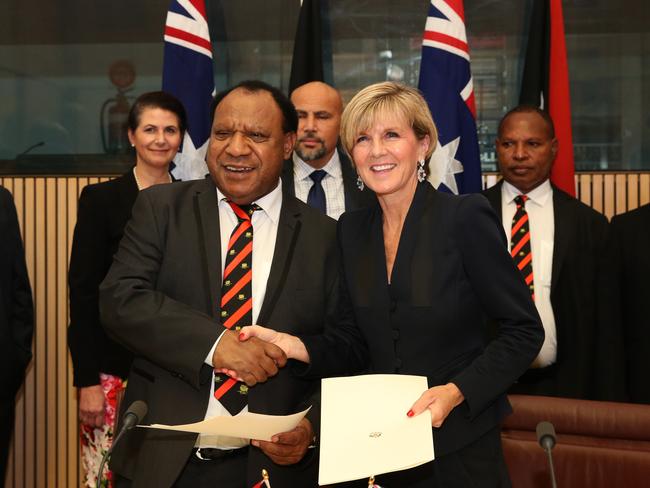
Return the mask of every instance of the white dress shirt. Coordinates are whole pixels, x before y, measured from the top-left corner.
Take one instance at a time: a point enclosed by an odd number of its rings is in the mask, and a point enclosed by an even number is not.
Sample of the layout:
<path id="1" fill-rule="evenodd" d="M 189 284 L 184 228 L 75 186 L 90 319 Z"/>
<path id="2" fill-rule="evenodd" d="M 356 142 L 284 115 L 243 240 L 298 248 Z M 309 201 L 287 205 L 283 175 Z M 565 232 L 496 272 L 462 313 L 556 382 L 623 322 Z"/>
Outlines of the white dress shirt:
<path id="1" fill-rule="evenodd" d="M 256 323 L 265 295 L 267 283 L 274 253 L 282 201 L 282 194 L 281 185 L 279 182 L 275 189 L 255 202 L 261 209 L 253 213 L 251 220 L 253 231 L 252 273 L 252 324 Z M 238 224 L 238 219 L 227 201 L 226 197 L 217 189 L 220 228 L 221 252 L 221 277 L 225 266 L 228 242 L 233 231 Z M 217 447 L 223 449 L 230 449 L 242 447 L 250 442 L 246 439 L 234 438 L 223 436 L 214 436 L 200 435 L 196 447 Z M 217 415 L 231 415 L 228 411 L 214 396 L 214 380 L 211 386 L 209 401 L 205 417 L 206 419 Z M 221 336 L 215 343 L 204 361 L 212 367 L 212 357 Z M 245 407 L 241 412 L 245 412 L 249 409 Z"/>
<path id="2" fill-rule="evenodd" d="M 535 304 L 543 325 L 545 333 L 544 343 L 532 367 L 546 367 L 556 362 L 557 354 L 557 336 L 555 319 L 550 297 L 552 272 L 554 237 L 553 191 L 550 181 L 546 181 L 525 195 L 528 197 L 525 206 L 529 219 L 531 243 Z M 516 211 L 515 198 L 522 193 L 512 185 L 504 181 L 502 188 L 502 219 L 508 242 L 508 249 L 510 249 L 511 231 L 512 221 Z"/>
<path id="3" fill-rule="evenodd" d="M 343 178 L 340 159 L 337 148 L 327 163 L 322 169 L 327 173 L 321 182 L 323 187 L 326 199 L 326 212 L 328 216 L 337 220 L 345 210 L 345 199 Z M 295 196 L 306 204 L 309 192 L 314 183 L 310 176 L 315 169 L 307 163 L 302 160 L 294 151 L 293 156 L 294 166 L 294 184 Z"/>

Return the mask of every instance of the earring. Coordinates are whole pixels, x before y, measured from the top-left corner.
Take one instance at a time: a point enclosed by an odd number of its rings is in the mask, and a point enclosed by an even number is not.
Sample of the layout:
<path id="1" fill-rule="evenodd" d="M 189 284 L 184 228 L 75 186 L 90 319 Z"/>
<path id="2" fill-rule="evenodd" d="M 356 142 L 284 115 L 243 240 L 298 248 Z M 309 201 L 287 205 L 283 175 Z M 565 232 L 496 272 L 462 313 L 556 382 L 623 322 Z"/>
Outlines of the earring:
<path id="1" fill-rule="evenodd" d="M 426 172 L 424 168 L 425 163 L 424 159 L 418 161 L 417 166 L 417 178 L 419 182 L 423 182 L 426 178 Z"/>
<path id="2" fill-rule="evenodd" d="M 359 191 L 363 191 L 365 187 L 364 183 L 360 176 L 357 176 L 356 185 L 359 190 Z"/>

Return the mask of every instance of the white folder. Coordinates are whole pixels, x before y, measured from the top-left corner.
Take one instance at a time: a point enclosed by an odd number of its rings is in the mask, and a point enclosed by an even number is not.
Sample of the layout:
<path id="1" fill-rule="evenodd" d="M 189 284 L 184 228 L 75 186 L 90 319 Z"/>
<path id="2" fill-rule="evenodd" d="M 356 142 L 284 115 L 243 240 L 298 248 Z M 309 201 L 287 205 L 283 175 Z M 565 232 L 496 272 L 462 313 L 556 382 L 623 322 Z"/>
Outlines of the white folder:
<path id="1" fill-rule="evenodd" d="M 322 388 L 319 485 L 323 485 L 359 479 L 418 466 L 434 459 L 433 437 L 430 412 L 427 410 L 418 416 L 409 418 L 407 413 L 412 405 L 428 387 L 426 377 L 405 375 L 363 375 L 358 376 L 322 379 Z"/>

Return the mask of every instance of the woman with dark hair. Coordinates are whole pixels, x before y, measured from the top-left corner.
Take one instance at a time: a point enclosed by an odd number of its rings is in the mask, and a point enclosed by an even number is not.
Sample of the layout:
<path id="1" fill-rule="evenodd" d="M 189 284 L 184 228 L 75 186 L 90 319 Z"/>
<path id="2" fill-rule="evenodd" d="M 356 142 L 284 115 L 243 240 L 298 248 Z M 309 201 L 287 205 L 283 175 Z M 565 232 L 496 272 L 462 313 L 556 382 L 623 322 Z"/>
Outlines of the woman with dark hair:
<path id="1" fill-rule="evenodd" d="M 368 86 L 353 97 L 342 114 L 341 140 L 359 176 L 359 188 L 366 186 L 377 194 L 378 205 L 343 214 L 338 224 L 338 240 L 342 259 L 341 294 L 350 300 L 342 300 L 340 325 L 324 335 L 296 337 L 255 326 L 242 328 L 241 341 L 253 335 L 281 346 L 288 357 L 309 364 L 301 373 L 308 377 L 338 376 L 362 371 L 427 376 L 429 388 L 418 398 L 404 399 L 404 416 L 413 417 L 426 412 L 431 418 L 436 460 L 415 468 L 376 477 L 382 486 L 406 488 L 509 487 L 510 483 L 501 448 L 499 423 L 511 410 L 505 392 L 528 367 L 541 349 L 544 333 L 526 285 L 506 249 L 501 225 L 484 196 L 477 195 L 455 196 L 437 191 L 426 181 L 427 165 L 439 137 L 425 101 L 416 89 L 389 82 Z M 488 317 L 500 325 L 496 337 L 489 341 Z"/>
<path id="2" fill-rule="evenodd" d="M 79 200 L 77 221 L 74 233 L 69 273 L 70 303 L 71 320 L 68 331 L 68 341 L 74 369 L 73 383 L 78 389 L 79 414 L 83 464 L 85 471 L 85 486 L 96 486 L 95 478 L 102 456 L 111 444 L 118 399 L 121 395 L 131 362 L 131 353 L 107 337 L 100 322 L 98 306 L 98 287 L 108 271 L 139 191 L 153 185 L 171 182 L 170 165 L 178 150 L 186 129 L 186 113 L 180 101 L 165 92 L 150 92 L 142 95 L 133 103 L 128 118 L 128 136 L 137 156 L 135 166 L 127 173 L 111 181 L 85 186 Z M 105 471 L 99 486 L 111 486 L 110 473 Z"/>

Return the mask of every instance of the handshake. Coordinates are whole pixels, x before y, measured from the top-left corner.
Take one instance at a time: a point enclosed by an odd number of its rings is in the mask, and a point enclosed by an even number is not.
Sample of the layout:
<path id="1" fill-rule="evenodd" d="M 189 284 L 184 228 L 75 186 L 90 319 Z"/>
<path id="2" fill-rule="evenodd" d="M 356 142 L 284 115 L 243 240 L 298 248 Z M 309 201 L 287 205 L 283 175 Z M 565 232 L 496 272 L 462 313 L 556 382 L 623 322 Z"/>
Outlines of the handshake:
<path id="1" fill-rule="evenodd" d="M 260 383 L 277 374 L 280 368 L 284 367 L 288 359 L 296 359 L 309 363 L 309 357 L 302 341 L 294 336 L 256 325 L 243 327 L 239 332 L 230 330 L 224 332 L 213 354 L 212 363 L 215 370 L 245 383 L 250 386 Z"/>
<path id="2" fill-rule="evenodd" d="M 255 325 L 245 327 L 240 331 L 225 330 L 215 349 L 212 359 L 214 369 L 250 386 L 260 383 L 277 374 L 280 368 L 285 367 L 288 358 L 300 359 L 308 362 L 308 356 L 303 343 L 297 337 Z M 313 427 L 307 418 L 303 418 L 293 430 L 274 435 L 270 441 L 252 440 L 250 444 L 260 449 L 274 462 L 280 465 L 290 465 L 299 462 L 305 455 L 314 437 Z"/>

